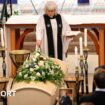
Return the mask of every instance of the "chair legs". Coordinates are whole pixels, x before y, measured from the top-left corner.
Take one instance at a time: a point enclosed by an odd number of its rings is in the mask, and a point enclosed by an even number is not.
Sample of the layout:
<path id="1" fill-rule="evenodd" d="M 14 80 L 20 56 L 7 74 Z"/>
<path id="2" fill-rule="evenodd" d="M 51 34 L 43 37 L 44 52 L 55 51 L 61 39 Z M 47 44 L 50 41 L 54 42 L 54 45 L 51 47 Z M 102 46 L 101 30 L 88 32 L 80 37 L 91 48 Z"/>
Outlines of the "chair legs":
<path id="1" fill-rule="evenodd" d="M 6 97 L 2 97 L 2 99 L 3 105 L 7 105 L 7 98 Z"/>

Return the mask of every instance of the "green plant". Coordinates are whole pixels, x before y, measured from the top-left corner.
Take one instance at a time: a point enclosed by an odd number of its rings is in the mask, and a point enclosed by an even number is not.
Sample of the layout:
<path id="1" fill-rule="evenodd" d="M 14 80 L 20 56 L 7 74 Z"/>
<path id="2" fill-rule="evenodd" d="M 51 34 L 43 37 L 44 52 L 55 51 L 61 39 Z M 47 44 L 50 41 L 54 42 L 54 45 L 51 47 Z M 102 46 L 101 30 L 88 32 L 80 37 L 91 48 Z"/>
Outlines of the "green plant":
<path id="1" fill-rule="evenodd" d="M 57 85 L 61 85 L 60 84 L 64 76 L 63 72 L 62 72 L 61 68 L 58 64 L 54 63 L 55 62 L 51 59 L 42 54 L 39 49 L 31 54 L 30 55 L 29 59 L 26 59 L 26 60 L 23 64 L 18 70 L 15 80 L 15 81 L 19 82 L 20 81 L 24 81 L 28 82 L 33 81 L 41 81 L 45 82 L 48 81 L 52 82 Z"/>

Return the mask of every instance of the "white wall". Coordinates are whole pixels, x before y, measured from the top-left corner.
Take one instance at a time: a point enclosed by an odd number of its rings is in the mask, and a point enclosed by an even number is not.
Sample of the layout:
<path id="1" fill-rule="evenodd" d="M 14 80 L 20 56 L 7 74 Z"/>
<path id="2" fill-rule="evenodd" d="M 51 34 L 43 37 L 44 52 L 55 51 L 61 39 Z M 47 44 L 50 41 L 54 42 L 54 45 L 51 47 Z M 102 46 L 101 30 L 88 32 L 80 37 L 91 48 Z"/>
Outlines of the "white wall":
<path id="1" fill-rule="evenodd" d="M 94 73 L 94 68 L 98 66 L 98 55 L 95 54 L 89 54 L 89 56 L 88 56 L 88 67 L 90 68 L 88 70 L 89 73 Z M 74 58 L 76 57 L 73 54 L 69 54 L 66 61 L 68 65 L 68 67 L 69 69 L 68 69 L 68 73 L 75 73 L 75 59 Z M 88 75 L 88 88 L 89 88 L 89 92 L 92 92 L 92 88 L 93 88 L 93 74 L 90 74 Z M 84 81 L 84 90 L 86 92 L 86 88 L 85 87 L 87 87 L 85 86 L 85 81 Z M 80 91 L 81 91 L 81 87 L 80 87 Z M 79 57 L 79 56 L 78 56 Z M 78 63 L 79 63 L 79 62 Z M 85 79 L 84 80 L 85 80 Z"/>
<path id="2" fill-rule="evenodd" d="M 90 0 L 90 5 L 80 6 L 78 6 L 77 1 L 78 0 L 54 0 L 52 1 L 56 1 L 58 5 L 58 8 L 61 13 L 67 13 L 76 15 L 79 14 L 101 14 L 105 13 L 105 0 Z M 31 14 L 36 14 L 36 13 L 33 6 L 32 7 L 31 0 L 18 0 L 18 4 L 17 5 L 13 5 L 13 11 L 17 11 L 18 9 L 19 14 L 28 14 L 26 13 Z M 32 0 L 36 9 L 40 15 L 43 11 L 43 8 L 45 4 L 46 1 L 49 1 L 47 0 Z M 3 10 L 1 9 L 2 7 L 2 5 L 0 3 L 0 10 Z M 9 11 L 10 9 L 9 4 L 7 10 Z M 63 4 L 64 2 L 64 6 Z M 63 5 L 63 9 L 62 7 Z"/>
<path id="3" fill-rule="evenodd" d="M 94 73 L 94 68 L 98 66 L 98 55 L 96 54 L 89 54 L 88 59 L 88 72 L 90 73 Z M 66 61 L 69 69 L 68 68 L 68 73 L 75 73 L 75 58 L 74 60 L 75 56 L 76 55 L 70 54 L 69 54 Z M 78 61 L 78 66 L 79 64 L 79 60 Z M 77 57 L 79 58 L 79 56 Z"/>

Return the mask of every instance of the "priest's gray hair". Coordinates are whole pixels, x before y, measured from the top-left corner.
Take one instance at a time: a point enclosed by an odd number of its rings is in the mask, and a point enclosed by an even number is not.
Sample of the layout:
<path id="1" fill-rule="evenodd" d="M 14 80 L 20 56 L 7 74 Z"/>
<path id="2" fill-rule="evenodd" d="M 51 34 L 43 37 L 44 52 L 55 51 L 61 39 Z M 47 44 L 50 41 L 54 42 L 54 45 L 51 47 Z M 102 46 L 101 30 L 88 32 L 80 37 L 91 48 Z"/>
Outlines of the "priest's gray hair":
<path id="1" fill-rule="evenodd" d="M 48 10 L 55 10 L 56 14 L 57 12 L 57 4 L 53 1 L 48 1 L 45 5 L 44 10 L 46 14 L 47 9 Z"/>

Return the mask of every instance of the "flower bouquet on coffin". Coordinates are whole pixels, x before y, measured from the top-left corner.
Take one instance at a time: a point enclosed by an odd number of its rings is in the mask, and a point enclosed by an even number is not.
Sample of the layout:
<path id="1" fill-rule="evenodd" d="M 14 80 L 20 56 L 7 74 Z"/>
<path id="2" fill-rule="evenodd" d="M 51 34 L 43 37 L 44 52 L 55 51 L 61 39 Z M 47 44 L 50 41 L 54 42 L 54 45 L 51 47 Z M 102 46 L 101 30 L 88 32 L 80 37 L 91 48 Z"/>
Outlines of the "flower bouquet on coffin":
<path id="1" fill-rule="evenodd" d="M 30 54 L 30 57 L 24 61 L 23 65 L 19 67 L 15 80 L 17 82 L 24 81 L 28 82 L 35 81 L 39 81 L 44 82 L 49 81 L 57 85 L 60 85 L 62 80 L 64 76 L 63 72 L 62 72 L 61 68 L 58 64 L 54 63 L 54 61 L 50 58 L 41 53 L 40 49 L 37 49 L 37 50 Z"/>

